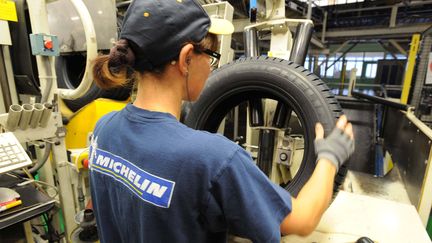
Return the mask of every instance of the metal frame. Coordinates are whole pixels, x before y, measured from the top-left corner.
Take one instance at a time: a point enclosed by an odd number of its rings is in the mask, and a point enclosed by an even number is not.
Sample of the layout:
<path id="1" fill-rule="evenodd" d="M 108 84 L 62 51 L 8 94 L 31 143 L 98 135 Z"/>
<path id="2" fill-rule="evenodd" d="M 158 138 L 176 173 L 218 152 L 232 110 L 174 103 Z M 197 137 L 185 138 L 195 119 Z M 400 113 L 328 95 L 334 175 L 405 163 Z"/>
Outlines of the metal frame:
<path id="1" fill-rule="evenodd" d="M 46 175 L 46 177 L 52 177 L 56 175 L 59 191 L 59 196 L 64 220 L 66 237 L 68 237 L 70 233 L 76 226 L 74 219 L 76 211 L 74 205 L 73 189 L 71 183 L 70 167 L 68 165 L 67 155 L 66 151 L 63 126 L 60 113 L 58 109 L 52 114 L 52 119 L 47 128 L 39 128 L 28 131 L 24 131 L 24 139 L 20 136 L 18 131 L 13 134 L 18 134 L 18 139 L 22 142 L 27 142 L 27 139 L 36 140 L 47 138 L 55 139 L 56 140 L 52 149 L 52 157 L 55 169 L 53 175 Z M 42 102 L 54 100 L 54 94 L 58 92 L 57 81 L 55 74 L 54 57 L 35 56 L 37 64 L 41 89 L 47 91 L 42 93 Z M 27 0 L 31 25 L 33 33 L 41 33 L 50 34 L 49 30 L 46 3 L 44 0 Z M 52 129 L 50 133 L 45 129 Z M 83 90 L 78 88 L 77 90 Z"/>
<path id="2" fill-rule="evenodd" d="M 54 110 L 49 118 L 47 126 L 45 127 L 28 128 L 24 130 L 17 130 L 13 131 L 15 135 L 21 143 L 28 143 L 32 144 L 36 141 L 44 141 L 53 144 L 52 151 L 52 159 L 51 164 L 47 162 L 41 171 L 41 177 L 51 184 L 57 186 L 59 190 L 59 194 L 58 198 L 60 202 L 64 220 L 66 239 L 77 226 L 74 220 L 76 209 L 75 207 L 76 201 L 74 197 L 73 188 L 71 181 L 74 175 L 68 162 L 65 144 L 65 130 L 63 126 L 61 114 L 58 109 L 57 104 L 58 100 L 57 93 L 58 93 L 54 63 L 54 57 L 40 56 L 36 56 L 36 60 L 42 93 L 42 98 L 41 102 L 54 102 Z M 42 0 L 27 0 L 31 26 L 33 33 L 39 33 L 50 34 L 49 30 L 46 7 L 46 1 Z M 15 88 L 9 50 L 6 46 L 2 46 L 2 54 L 1 58 L 10 63 L 5 65 L 8 79 L 9 90 L 12 104 L 18 104 L 18 96 Z M 9 114 L 3 112 L 0 115 L 0 125 L 5 128 Z"/>
<path id="3" fill-rule="evenodd" d="M 233 21 L 234 9 L 228 2 L 222 2 L 218 3 L 215 3 L 203 5 L 202 6 L 209 16 L 215 15 L 220 18 L 225 19 L 231 22 Z M 231 49 L 231 43 L 232 35 L 218 35 L 220 41 L 219 52 L 221 55 L 218 66 L 221 66 L 233 60 L 234 56 L 234 50 Z"/>
<path id="4" fill-rule="evenodd" d="M 405 35 L 421 32 L 425 30 L 430 27 L 430 24 L 419 24 L 411 26 L 400 26 L 392 28 L 381 28 L 365 29 L 360 31 L 358 30 L 339 30 L 329 31 L 327 30 L 325 34 L 325 38 L 339 38 L 360 37 L 369 37 L 374 38 L 378 35 L 383 38 L 389 38 L 397 36 L 407 36 Z M 318 32 L 317 35 L 320 36 L 324 33 Z"/>
<path id="5" fill-rule="evenodd" d="M 12 104 L 18 102 L 18 97 L 16 88 L 14 80 L 12 64 L 9 60 L 11 60 L 10 52 L 8 47 L 6 46 L 2 46 L 2 51 L 3 57 L 5 61 L 5 66 L 7 79 L 9 92 L 10 92 L 9 97 Z M 9 108 L 6 105 L 5 109 Z"/>
<path id="6" fill-rule="evenodd" d="M 253 56 L 258 53 L 258 50 L 254 50 L 258 34 L 253 32 L 256 32 L 266 29 L 270 29 L 272 33 L 270 47 L 269 56 L 282 58 L 293 61 L 300 64 L 303 64 L 307 53 L 307 48 L 311 38 L 311 31 L 313 27 L 313 23 L 311 20 L 303 19 L 275 19 L 246 26 L 244 30 L 245 34 L 245 48 L 247 56 Z M 295 41 L 292 39 L 291 28 L 297 28 Z"/>
<path id="7" fill-rule="evenodd" d="M 59 89 L 60 97 L 64 99 L 77 99 L 83 96 L 90 88 L 93 82 L 91 71 L 91 61 L 98 56 L 97 51 L 97 43 L 96 34 L 93 22 L 89 12 L 86 6 L 82 0 L 70 0 L 78 13 L 84 28 L 87 49 L 86 54 L 86 65 L 84 74 L 82 80 L 77 88 L 73 90 L 69 89 Z M 45 10 L 44 16 L 46 17 L 46 6 L 44 6 Z"/>
<path id="8" fill-rule="evenodd" d="M 427 164 L 421 189 L 420 198 L 417 206 L 416 204 L 417 210 L 425 227 L 427 225 L 431 210 L 432 206 L 432 148 L 431 144 L 432 136 L 432 129 L 431 129 L 415 116 L 412 110 L 409 110 L 405 113 L 406 117 L 419 129 L 416 131 L 420 132 L 420 131 L 424 134 L 429 138 L 429 154 L 428 159 L 424 162 Z"/>
<path id="9" fill-rule="evenodd" d="M 55 90 L 57 89 L 57 78 L 55 75 L 55 61 L 54 57 L 36 56 L 37 70 L 38 70 L 41 89 L 42 91 L 42 103 L 53 99 Z M 33 33 L 41 33 L 48 34 L 50 33 L 48 25 L 47 11 L 46 10 L 45 1 L 39 0 L 28 0 L 27 3 L 29 12 L 31 27 Z"/>
<path id="10" fill-rule="evenodd" d="M 432 206 L 432 130 L 416 117 L 412 109 L 411 107 L 406 111 L 399 111 L 392 109 L 388 109 L 385 116 L 385 123 L 383 133 L 385 150 L 390 153 L 392 159 L 398 167 L 401 172 L 401 176 L 411 202 L 416 208 L 424 226 L 426 226 L 429 218 Z M 398 123 L 393 121 L 398 119 Z"/>
<path id="11" fill-rule="evenodd" d="M 0 20 L 0 49 L 1 47 L 0 54 L 0 59 L 3 59 L 3 65 L 0 69 L 4 69 L 4 73 L 2 74 L 7 81 L 1 85 L 6 88 L 0 87 L 0 101 L 5 104 L 0 105 L 0 113 L 3 113 L 7 111 L 9 103 L 16 103 L 18 100 L 16 89 L 13 77 L 13 73 L 10 54 L 8 46 L 12 44 L 8 25 L 8 21 Z M 8 94 L 3 93 L 8 91 Z M 4 99 L 7 98 L 7 100 Z"/>
<path id="12" fill-rule="evenodd" d="M 0 39 L 0 45 L 12 45 L 11 40 L 9 28 L 8 22 L 4 20 L 0 20 L 0 34 L 1 32 Z"/>

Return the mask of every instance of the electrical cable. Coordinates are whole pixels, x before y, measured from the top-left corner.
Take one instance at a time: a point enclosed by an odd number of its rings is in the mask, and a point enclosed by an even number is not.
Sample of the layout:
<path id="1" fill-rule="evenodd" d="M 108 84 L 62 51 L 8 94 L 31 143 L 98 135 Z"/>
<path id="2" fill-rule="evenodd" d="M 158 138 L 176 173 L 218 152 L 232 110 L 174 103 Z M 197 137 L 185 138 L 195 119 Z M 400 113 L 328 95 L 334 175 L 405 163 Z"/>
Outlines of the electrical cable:
<path id="1" fill-rule="evenodd" d="M 35 165 L 31 168 L 30 167 L 29 173 L 32 174 L 36 173 L 47 161 L 51 152 L 52 146 L 52 144 L 48 142 L 46 142 L 45 145 L 45 151 L 41 159 L 37 161 Z M 13 171 L 12 173 L 22 177 L 27 175 L 25 173 L 19 170 L 15 170 L 17 171 Z"/>
<path id="2" fill-rule="evenodd" d="M 65 236 L 64 235 L 59 233 L 52 224 L 52 219 L 53 221 L 54 214 L 44 213 L 42 216 L 44 221 L 46 222 L 47 228 L 46 237 L 47 237 L 49 242 L 60 242 L 61 238 Z"/>
<path id="3" fill-rule="evenodd" d="M 17 186 L 23 186 L 33 182 L 37 189 L 49 197 L 54 200 L 43 203 L 14 215 L 14 217 L 18 216 L 25 213 L 30 210 L 33 210 L 40 207 L 53 203 L 60 203 L 55 199 L 59 193 L 57 187 L 45 182 L 35 180 L 34 178 L 26 168 L 22 169 L 24 173 L 29 178 L 22 177 L 17 175 L 13 173 L 5 173 L 13 177 L 21 179 L 26 181 L 17 184 Z M 59 242 L 64 235 L 58 233 L 58 232 L 51 223 L 54 215 L 50 216 L 46 213 L 42 214 L 42 218 L 45 224 L 43 227 L 46 228 L 46 234 L 48 238 L 49 242 Z M 44 185 L 51 188 L 55 190 L 55 195 L 51 196 L 40 186 Z"/>
<path id="4" fill-rule="evenodd" d="M 42 192 L 44 193 L 49 197 L 53 199 L 55 199 L 59 193 L 57 187 L 48 183 L 32 179 L 24 178 L 26 177 L 21 177 L 11 173 L 5 173 L 16 178 L 21 179 L 26 181 L 24 182 L 18 183 L 17 186 L 22 186 L 26 185 L 30 183 L 35 183 L 36 187 Z M 54 189 L 55 193 L 55 195 L 51 196 L 41 187 L 38 184 L 44 185 L 53 189 Z"/>

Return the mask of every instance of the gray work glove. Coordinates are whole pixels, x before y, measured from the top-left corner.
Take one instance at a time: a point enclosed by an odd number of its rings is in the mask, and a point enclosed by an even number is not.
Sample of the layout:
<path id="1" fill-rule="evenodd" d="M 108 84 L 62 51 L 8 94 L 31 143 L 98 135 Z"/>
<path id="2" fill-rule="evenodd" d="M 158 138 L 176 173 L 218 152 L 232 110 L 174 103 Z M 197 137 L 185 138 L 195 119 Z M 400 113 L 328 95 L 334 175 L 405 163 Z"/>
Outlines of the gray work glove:
<path id="1" fill-rule="evenodd" d="M 317 163 L 322 157 L 332 162 L 336 167 L 337 172 L 340 167 L 350 156 L 354 151 L 355 146 L 354 145 L 354 140 L 349 137 L 344 131 L 339 128 L 335 127 L 331 133 L 325 138 L 315 140 L 315 152 L 317 156 Z"/>

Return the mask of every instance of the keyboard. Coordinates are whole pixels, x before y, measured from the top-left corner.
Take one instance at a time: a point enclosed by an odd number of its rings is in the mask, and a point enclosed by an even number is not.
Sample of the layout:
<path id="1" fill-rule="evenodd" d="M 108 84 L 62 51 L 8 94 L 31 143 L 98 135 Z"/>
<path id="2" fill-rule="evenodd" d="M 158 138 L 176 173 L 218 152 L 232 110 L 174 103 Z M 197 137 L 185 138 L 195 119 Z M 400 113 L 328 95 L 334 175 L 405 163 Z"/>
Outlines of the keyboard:
<path id="1" fill-rule="evenodd" d="M 0 133 L 0 174 L 3 173 L 15 170 L 31 165 L 32 161 L 27 154 L 13 133 L 9 132 L 4 133 Z"/>

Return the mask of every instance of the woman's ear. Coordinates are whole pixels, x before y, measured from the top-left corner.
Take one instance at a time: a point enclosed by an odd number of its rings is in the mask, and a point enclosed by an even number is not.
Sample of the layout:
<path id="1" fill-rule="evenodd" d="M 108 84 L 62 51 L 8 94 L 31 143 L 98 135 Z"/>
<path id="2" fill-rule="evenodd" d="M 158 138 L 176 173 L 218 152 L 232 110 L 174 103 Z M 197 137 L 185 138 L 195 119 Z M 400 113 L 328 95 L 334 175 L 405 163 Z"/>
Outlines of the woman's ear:
<path id="1" fill-rule="evenodd" d="M 193 50 L 194 48 L 192 44 L 185 44 L 187 45 L 183 46 L 181 50 L 179 55 L 178 66 L 180 70 L 179 71 L 183 74 L 181 75 L 186 76 L 188 72 L 189 67 L 188 67 L 191 61 Z"/>

